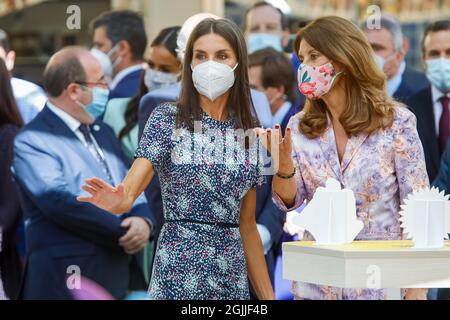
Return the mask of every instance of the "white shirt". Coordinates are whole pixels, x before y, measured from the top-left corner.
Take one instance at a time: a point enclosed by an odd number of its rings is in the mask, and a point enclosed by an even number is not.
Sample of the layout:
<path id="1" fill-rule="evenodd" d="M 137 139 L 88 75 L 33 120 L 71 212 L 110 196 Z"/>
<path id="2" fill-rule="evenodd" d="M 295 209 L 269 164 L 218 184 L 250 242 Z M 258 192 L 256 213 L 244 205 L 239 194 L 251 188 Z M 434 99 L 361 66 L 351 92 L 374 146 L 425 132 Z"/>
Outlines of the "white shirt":
<path id="1" fill-rule="evenodd" d="M 432 84 L 431 88 L 433 107 L 435 121 L 436 135 L 439 136 L 439 126 L 440 118 L 442 114 L 443 110 L 443 106 L 440 100 L 441 96 L 442 97 L 446 95 L 443 93 L 434 86 Z"/>
<path id="2" fill-rule="evenodd" d="M 115 88 L 118 84 L 122 80 L 128 75 L 133 72 L 143 69 L 142 65 L 140 64 L 139 64 L 124 69 L 119 72 L 114 78 L 109 85 L 109 89 L 112 90 L 116 89 Z"/>
<path id="3" fill-rule="evenodd" d="M 273 123 L 274 125 L 278 124 L 282 125 L 281 124 L 286 115 L 289 111 L 292 105 L 292 103 L 288 101 L 286 101 L 276 112 L 273 116 Z"/>
<path id="4" fill-rule="evenodd" d="M 395 76 L 391 79 L 387 81 L 387 90 L 389 95 L 392 96 L 393 96 L 400 86 L 402 81 L 403 74 L 406 68 L 406 64 L 404 60 L 400 65 L 400 69 L 396 76 Z"/>
<path id="5" fill-rule="evenodd" d="M 261 224 L 257 224 L 257 229 L 259 233 L 263 247 L 264 255 L 266 255 L 272 246 L 273 241 L 272 241 L 270 232 L 269 231 L 266 226 L 265 226 Z"/>
<path id="6" fill-rule="evenodd" d="M 273 124 L 272 122 L 273 118 L 269 102 L 266 95 L 262 92 L 252 89 L 251 90 L 251 97 L 253 102 L 257 117 L 262 128 L 272 128 Z"/>
<path id="7" fill-rule="evenodd" d="M 81 122 L 76 119 L 66 112 L 47 101 L 47 105 L 49 109 L 59 117 L 69 128 L 85 146 L 87 146 L 87 142 L 84 137 L 83 133 L 79 129 Z M 102 150 L 98 144 L 94 136 L 90 133 L 89 133 L 92 140 L 96 147 L 99 151 L 101 156 L 104 158 L 104 155 Z M 94 125 L 94 130 L 98 130 L 101 128 L 97 125 Z"/>

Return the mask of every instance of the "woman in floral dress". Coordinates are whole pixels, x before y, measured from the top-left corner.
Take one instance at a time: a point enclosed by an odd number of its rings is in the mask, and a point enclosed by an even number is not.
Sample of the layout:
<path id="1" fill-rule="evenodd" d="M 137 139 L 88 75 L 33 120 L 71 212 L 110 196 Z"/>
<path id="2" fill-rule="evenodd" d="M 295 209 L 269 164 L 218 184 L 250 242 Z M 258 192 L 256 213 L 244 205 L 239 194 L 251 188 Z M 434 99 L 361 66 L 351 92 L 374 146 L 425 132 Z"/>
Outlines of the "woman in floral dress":
<path id="1" fill-rule="evenodd" d="M 301 62 L 298 74 L 299 89 L 308 98 L 304 110 L 290 119 L 284 140 L 279 132 L 279 170 L 273 181 L 273 200 L 280 208 L 288 212 L 297 208 L 305 201 L 311 200 L 316 189 L 325 186 L 326 179 L 331 178 L 338 180 L 343 188 L 351 189 L 355 193 L 357 216 L 365 225 L 355 240 L 397 240 L 402 238 L 398 212 L 402 200 L 410 193 L 429 186 L 425 165 L 423 149 L 417 133 L 415 117 L 406 107 L 390 99 L 385 91 L 385 77 L 374 61 L 373 52 L 361 31 L 351 22 L 339 17 L 325 17 L 313 21 L 298 33 L 295 43 L 295 49 Z M 293 292 L 297 299 L 386 299 L 386 289 L 346 289 L 299 282 L 293 282 Z M 409 289 L 405 291 L 405 299 L 426 299 L 427 289 Z M 306 232 L 302 240 L 314 240 L 310 233 Z M 268 135 L 265 130 L 259 129 L 260 135 Z"/>
<path id="2" fill-rule="evenodd" d="M 158 244 L 149 292 L 154 299 L 249 299 L 248 276 L 260 299 L 274 299 L 274 294 L 266 267 L 262 245 L 255 223 L 255 207 L 256 195 L 254 187 L 263 181 L 258 162 L 256 139 L 237 145 L 236 132 L 251 131 L 256 125 L 251 104 L 247 72 L 247 55 L 245 41 L 238 27 L 227 19 L 206 19 L 195 28 L 190 37 L 185 54 L 181 96 L 179 103 L 168 103 L 158 106 L 150 116 L 136 154 L 136 160 L 122 184 L 116 188 L 97 178 L 89 179 L 83 189 L 90 193 L 92 197 L 79 197 L 79 201 L 86 201 L 115 214 L 125 213 L 152 178 L 156 169 L 160 178 L 165 219 Z"/>

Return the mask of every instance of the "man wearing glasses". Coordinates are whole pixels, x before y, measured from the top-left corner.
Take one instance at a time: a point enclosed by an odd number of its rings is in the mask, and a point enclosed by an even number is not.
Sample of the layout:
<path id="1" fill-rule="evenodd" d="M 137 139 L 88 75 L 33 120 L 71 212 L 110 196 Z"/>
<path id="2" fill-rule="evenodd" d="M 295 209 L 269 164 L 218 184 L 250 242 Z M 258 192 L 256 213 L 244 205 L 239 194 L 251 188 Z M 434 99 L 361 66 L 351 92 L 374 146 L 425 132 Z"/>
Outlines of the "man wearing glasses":
<path id="1" fill-rule="evenodd" d="M 84 290 L 81 279 L 88 278 L 103 287 L 115 298 L 124 298 L 128 290 L 144 290 L 148 287 L 144 279 L 140 255 L 151 234 L 154 218 L 150 213 L 145 199 L 142 195 L 130 212 L 118 218 L 102 210 L 76 201 L 76 196 L 83 192 L 80 187 L 86 178 L 93 176 L 101 177 L 116 186 L 124 178 L 126 171 L 120 147 L 111 128 L 96 119 L 92 112 L 107 102 L 108 91 L 100 64 L 88 50 L 80 47 L 70 47 L 57 52 L 50 60 L 44 72 L 44 82 L 48 97 L 48 102 L 42 112 L 20 132 L 15 141 L 14 150 L 13 173 L 19 186 L 23 208 L 26 218 L 27 262 L 22 291 L 22 299 L 72 299 L 75 291 Z"/>

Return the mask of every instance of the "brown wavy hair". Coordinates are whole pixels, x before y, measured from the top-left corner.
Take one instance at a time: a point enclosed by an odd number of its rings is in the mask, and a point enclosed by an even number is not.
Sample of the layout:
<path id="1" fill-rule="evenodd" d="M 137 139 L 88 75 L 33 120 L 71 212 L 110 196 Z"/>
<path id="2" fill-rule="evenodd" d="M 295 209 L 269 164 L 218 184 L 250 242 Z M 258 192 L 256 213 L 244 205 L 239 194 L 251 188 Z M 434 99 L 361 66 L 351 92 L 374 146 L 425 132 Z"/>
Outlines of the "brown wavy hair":
<path id="1" fill-rule="evenodd" d="M 370 134 L 380 129 L 384 129 L 391 126 L 393 121 L 395 103 L 388 95 L 386 89 L 386 77 L 375 61 L 373 50 L 360 29 L 350 21 L 336 16 L 329 16 L 314 20 L 299 31 L 294 43 L 294 47 L 298 56 L 300 44 L 303 40 L 327 57 L 333 64 L 342 66 L 344 72 L 338 77 L 344 77 L 336 81 L 344 81 L 346 93 L 346 107 L 339 120 L 349 137 L 362 133 Z M 327 127 L 327 115 L 329 111 L 323 99 L 312 100 L 308 98 L 305 103 L 304 114 L 300 123 L 300 131 L 308 137 L 313 138 L 321 136 Z"/>

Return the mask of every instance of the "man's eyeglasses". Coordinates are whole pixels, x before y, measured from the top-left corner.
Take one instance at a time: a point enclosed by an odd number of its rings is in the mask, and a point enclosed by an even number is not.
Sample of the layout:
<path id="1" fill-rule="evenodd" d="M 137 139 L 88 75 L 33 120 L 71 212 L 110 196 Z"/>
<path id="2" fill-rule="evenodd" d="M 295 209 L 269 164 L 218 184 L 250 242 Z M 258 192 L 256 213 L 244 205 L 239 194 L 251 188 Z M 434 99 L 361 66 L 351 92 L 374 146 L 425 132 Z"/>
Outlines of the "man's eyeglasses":
<path id="1" fill-rule="evenodd" d="M 76 81 L 73 82 L 75 83 L 84 86 L 88 87 L 93 86 L 109 87 L 108 86 L 108 85 L 105 81 L 93 82 Z"/>

